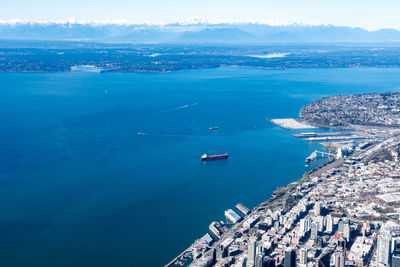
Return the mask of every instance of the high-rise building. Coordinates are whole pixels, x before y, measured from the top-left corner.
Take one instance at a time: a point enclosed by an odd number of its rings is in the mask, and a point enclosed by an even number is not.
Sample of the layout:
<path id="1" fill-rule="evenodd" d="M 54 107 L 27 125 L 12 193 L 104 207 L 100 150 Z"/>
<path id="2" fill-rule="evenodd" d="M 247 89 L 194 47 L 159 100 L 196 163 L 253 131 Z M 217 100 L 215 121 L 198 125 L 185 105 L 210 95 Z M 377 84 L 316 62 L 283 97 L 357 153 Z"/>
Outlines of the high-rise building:
<path id="1" fill-rule="evenodd" d="M 333 232 L 333 219 L 331 215 L 330 214 L 326 216 L 326 232 L 331 233 Z"/>
<path id="2" fill-rule="evenodd" d="M 309 219 L 301 219 L 300 222 L 300 232 L 302 233 L 306 233 L 308 232 L 310 228 L 311 220 Z"/>
<path id="3" fill-rule="evenodd" d="M 314 208 L 314 213 L 316 216 L 320 216 L 321 214 L 321 201 L 320 203 L 319 201 L 315 203 Z"/>
<path id="4" fill-rule="evenodd" d="M 247 261 L 246 266 L 249 267 L 253 267 L 255 266 L 256 248 L 256 239 L 254 238 L 250 238 L 250 240 L 248 246 Z"/>
<path id="5" fill-rule="evenodd" d="M 351 237 L 351 232 L 349 223 L 344 223 L 343 228 L 343 237 L 347 240 L 345 241 L 349 242 Z"/>
<path id="6" fill-rule="evenodd" d="M 338 249 L 337 251 L 336 249 L 335 256 L 335 267 L 345 267 L 345 253 L 343 249 Z"/>
<path id="7" fill-rule="evenodd" d="M 318 238 L 318 234 L 319 226 L 318 222 L 312 222 L 311 225 L 311 233 L 310 237 L 313 241 L 314 240 Z"/>
<path id="8" fill-rule="evenodd" d="M 347 243 L 345 238 L 341 237 L 340 237 L 338 241 L 337 247 L 342 249 L 345 250 L 346 250 Z"/>
<path id="9" fill-rule="evenodd" d="M 246 255 L 242 255 L 235 264 L 234 267 L 246 267 L 246 263 L 247 259 L 245 256 Z"/>
<path id="10" fill-rule="evenodd" d="M 301 248 L 300 251 L 299 256 L 300 260 L 299 258 L 300 264 L 301 264 L 305 266 L 307 265 L 308 259 L 308 249 L 306 248 Z"/>
<path id="11" fill-rule="evenodd" d="M 396 247 L 395 245 L 394 250 L 392 254 L 392 258 L 391 261 L 392 267 L 400 266 L 400 244 L 396 244 Z"/>
<path id="12" fill-rule="evenodd" d="M 264 252 L 260 252 L 256 253 L 255 263 L 255 267 L 264 267 L 264 259 L 265 255 Z"/>
<path id="13" fill-rule="evenodd" d="M 391 262 L 391 242 L 392 236 L 390 232 L 391 231 L 384 230 L 378 235 L 377 244 L 377 266 L 381 267 L 382 266 L 390 266 Z"/>
<path id="14" fill-rule="evenodd" d="M 338 231 L 337 229 L 338 232 L 343 233 L 344 223 L 345 222 L 341 221 L 338 223 Z"/>
<path id="15" fill-rule="evenodd" d="M 322 216 L 317 216 L 315 220 L 317 223 L 318 221 L 319 230 L 318 228 L 319 232 L 323 232 L 324 230 L 324 217 Z"/>
<path id="16" fill-rule="evenodd" d="M 296 267 L 296 250 L 292 248 L 288 248 L 285 252 L 284 263 L 284 267 Z"/>

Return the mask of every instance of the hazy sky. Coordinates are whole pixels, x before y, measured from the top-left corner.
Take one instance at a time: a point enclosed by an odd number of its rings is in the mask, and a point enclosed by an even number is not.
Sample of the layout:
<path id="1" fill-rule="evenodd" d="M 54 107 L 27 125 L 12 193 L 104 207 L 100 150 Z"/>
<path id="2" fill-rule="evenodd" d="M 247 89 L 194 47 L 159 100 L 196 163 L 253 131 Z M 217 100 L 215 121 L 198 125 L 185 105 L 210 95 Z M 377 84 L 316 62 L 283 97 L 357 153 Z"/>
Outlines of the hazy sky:
<path id="1" fill-rule="evenodd" d="M 307 23 L 314 22 L 319 22 L 337 25 L 359 26 L 367 29 L 390 28 L 400 29 L 400 0 L 395 0 L 0 0 L 0 20 L 20 19 L 25 20 L 64 20 L 71 17 L 81 20 L 116 20 L 170 22 L 195 17 L 199 17 L 211 19 L 224 19 L 245 21 L 252 20 Z"/>

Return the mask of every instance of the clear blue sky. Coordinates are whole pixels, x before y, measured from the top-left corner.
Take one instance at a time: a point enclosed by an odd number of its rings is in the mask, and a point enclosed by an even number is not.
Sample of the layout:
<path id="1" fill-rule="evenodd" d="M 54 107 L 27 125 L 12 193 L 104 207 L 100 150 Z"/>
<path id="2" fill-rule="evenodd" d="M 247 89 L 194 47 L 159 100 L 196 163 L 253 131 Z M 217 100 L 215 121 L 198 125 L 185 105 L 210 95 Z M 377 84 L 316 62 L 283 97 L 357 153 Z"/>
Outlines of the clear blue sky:
<path id="1" fill-rule="evenodd" d="M 75 17 L 79 20 L 119 20 L 142 21 L 169 22 L 195 17 L 199 17 L 211 19 L 250 20 L 264 20 L 297 22 L 302 23 L 319 22 L 337 25 L 359 26 L 367 29 L 390 28 L 400 29 L 400 0 L 394 0 L 0 0 L 0 20 L 20 19 L 27 20 L 64 20 L 71 17 Z"/>

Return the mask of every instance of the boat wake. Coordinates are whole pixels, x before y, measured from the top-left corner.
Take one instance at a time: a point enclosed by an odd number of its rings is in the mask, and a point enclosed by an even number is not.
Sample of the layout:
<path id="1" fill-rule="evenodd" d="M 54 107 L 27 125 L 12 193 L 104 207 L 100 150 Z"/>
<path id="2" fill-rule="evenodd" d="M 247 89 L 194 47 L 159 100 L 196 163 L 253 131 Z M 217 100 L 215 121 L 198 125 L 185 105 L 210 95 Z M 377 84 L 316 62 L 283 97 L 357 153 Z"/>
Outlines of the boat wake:
<path id="1" fill-rule="evenodd" d="M 191 133 L 174 134 L 168 133 L 153 133 L 137 131 L 137 135 L 157 136 L 188 136 L 193 134 Z M 199 103 L 195 102 L 193 103 L 184 105 L 176 107 L 169 108 L 156 112 L 156 114 L 161 114 L 174 111 L 185 109 L 195 106 Z"/>
<path id="2" fill-rule="evenodd" d="M 191 134 L 176 134 L 160 133 L 156 133 L 142 132 L 138 131 L 137 134 L 137 135 L 146 136 L 177 136 L 181 137 L 184 136 L 188 136 Z"/>
<path id="3" fill-rule="evenodd" d="M 184 105 L 176 107 L 166 109 L 160 112 L 160 113 L 164 113 L 168 112 L 175 111 L 188 108 L 195 106 L 199 103 L 195 102 L 193 103 Z"/>

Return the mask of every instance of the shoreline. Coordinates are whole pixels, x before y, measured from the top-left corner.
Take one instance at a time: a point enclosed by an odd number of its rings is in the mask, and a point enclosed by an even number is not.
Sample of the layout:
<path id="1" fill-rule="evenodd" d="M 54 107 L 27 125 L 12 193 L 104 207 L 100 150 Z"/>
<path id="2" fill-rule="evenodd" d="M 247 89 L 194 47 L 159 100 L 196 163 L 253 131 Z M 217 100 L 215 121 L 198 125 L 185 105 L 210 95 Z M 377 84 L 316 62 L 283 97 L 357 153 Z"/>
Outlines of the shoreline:
<path id="1" fill-rule="evenodd" d="M 195 68 L 181 68 L 164 70 L 144 69 L 127 70 L 115 69 L 103 69 L 100 71 L 79 71 L 70 69 L 72 66 L 67 69 L 38 69 L 40 70 L 34 69 L 8 70 L 1 70 L 0 68 L 0 73 L 31 73 L 35 74 L 48 73 L 68 73 L 72 72 L 81 73 L 95 73 L 99 74 L 114 73 L 119 73 L 123 74 L 127 73 L 146 74 L 165 74 L 183 71 L 198 70 L 208 70 L 224 68 L 240 68 L 244 69 L 265 70 L 279 71 L 290 70 L 295 70 L 302 69 L 300 70 L 321 69 L 391 69 L 395 70 L 400 69 L 400 66 L 339 66 L 335 67 L 323 66 L 315 66 L 283 67 L 252 66 L 244 65 L 232 65 L 222 64 L 218 66 L 203 67 Z M 325 128 L 329 126 L 318 125 L 318 127 Z"/>
<path id="2" fill-rule="evenodd" d="M 270 197 L 250 210 L 246 206 L 244 213 L 238 203 L 235 207 L 238 212 L 228 209 L 225 213 L 227 224 L 222 221 L 215 229 L 216 222 L 212 222 L 209 227 L 211 233 L 216 232 L 217 238 L 212 239 L 209 233 L 197 240 L 187 249 L 166 266 L 215 266 L 231 266 L 234 262 L 238 266 L 258 266 L 258 262 L 264 263 L 272 261 L 281 264 L 292 260 L 293 253 L 299 253 L 301 266 L 310 262 L 317 266 L 339 255 L 343 258 L 340 262 L 353 266 L 379 262 L 379 236 L 386 233 L 379 228 L 395 224 L 400 234 L 399 217 L 390 217 L 398 211 L 399 197 L 391 197 L 400 187 L 400 179 L 396 184 L 393 179 L 400 178 L 400 129 L 395 127 L 400 118 L 396 113 L 400 108 L 398 102 L 400 98 L 399 93 L 373 94 L 349 95 L 340 97 L 346 101 L 350 99 L 355 103 L 335 115 L 339 101 L 335 97 L 325 98 L 313 102 L 306 107 L 313 107 L 308 118 L 304 116 L 299 121 L 292 118 L 268 120 L 281 128 L 293 130 L 317 128 L 313 122 L 321 117 L 329 123 L 330 128 L 340 127 L 348 132 L 331 132 L 327 134 L 308 132 L 292 135 L 307 141 L 333 141 L 323 146 L 328 152 L 315 151 L 306 159 L 306 163 L 318 158 L 318 153 L 328 156 L 327 161 L 316 166 L 302 174 L 301 178 L 275 190 Z M 379 115 L 372 116 L 363 105 L 368 106 L 372 101 Z M 376 129 L 376 124 L 384 124 L 388 127 Z M 325 110 L 326 105 L 332 107 L 327 116 Z M 316 252 L 312 255 L 307 255 L 310 249 Z M 360 244 L 366 244 L 360 252 Z M 376 244 L 376 233 L 378 233 L 378 244 Z M 322 100 L 329 103 L 319 104 Z M 361 119 L 361 123 L 352 123 Z M 355 109 L 355 115 L 350 116 Z M 349 251 L 349 257 L 344 253 Z"/>
<path id="3" fill-rule="evenodd" d="M 270 197 L 266 200 L 257 205 L 252 208 L 249 214 L 245 215 L 241 221 L 232 225 L 233 226 L 221 236 L 221 238 L 213 243 L 213 246 L 222 240 L 224 236 L 233 231 L 238 227 L 242 225 L 246 218 L 250 217 L 256 211 L 262 210 L 280 203 L 279 203 L 288 191 L 299 186 L 304 183 L 309 181 L 314 173 L 330 165 L 330 164 L 337 163 L 338 160 L 329 160 L 322 163 L 307 171 L 302 174 L 301 178 L 292 182 L 281 187 L 278 186 L 272 193 Z M 176 262 L 180 260 L 188 251 L 191 251 L 194 246 L 200 239 L 200 238 L 194 241 L 189 247 L 184 250 L 172 260 L 163 267 L 170 267 L 176 265 Z M 285 209 L 289 209 L 287 206 Z M 185 264 L 181 266 L 186 266 Z"/>
<path id="4" fill-rule="evenodd" d="M 243 222 L 257 212 L 270 208 L 270 209 L 281 208 L 286 211 L 291 209 L 296 203 L 290 203 L 290 205 L 285 205 L 286 201 L 285 201 L 288 197 L 286 193 L 296 188 L 309 181 L 318 173 L 322 170 L 336 166 L 343 163 L 343 160 L 332 159 L 328 158 L 327 161 L 321 163 L 309 170 L 304 172 L 300 178 L 283 186 L 279 186 L 275 188 L 269 198 L 253 207 L 248 214 L 243 216 L 239 222 L 232 224 L 232 227 L 222 234 L 220 238 L 216 240 L 212 243 L 212 248 L 223 241 L 225 236 L 228 236 L 238 228 L 242 226 Z M 310 124 L 306 121 L 299 121 L 298 119 L 290 118 L 285 118 L 283 119 L 266 119 L 271 123 L 280 128 L 293 131 L 296 130 L 312 130 L 321 128 Z M 189 266 L 193 261 L 193 257 L 188 257 L 192 260 L 188 264 L 187 259 L 181 259 L 184 255 L 193 250 L 202 237 L 200 237 L 193 242 L 189 247 L 184 250 L 172 260 L 164 266 L 166 267 L 177 266 Z M 324 127 L 328 129 L 333 127 Z M 209 234 L 208 230 L 205 234 Z M 319 144 L 323 147 L 325 146 Z"/>

